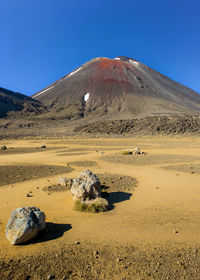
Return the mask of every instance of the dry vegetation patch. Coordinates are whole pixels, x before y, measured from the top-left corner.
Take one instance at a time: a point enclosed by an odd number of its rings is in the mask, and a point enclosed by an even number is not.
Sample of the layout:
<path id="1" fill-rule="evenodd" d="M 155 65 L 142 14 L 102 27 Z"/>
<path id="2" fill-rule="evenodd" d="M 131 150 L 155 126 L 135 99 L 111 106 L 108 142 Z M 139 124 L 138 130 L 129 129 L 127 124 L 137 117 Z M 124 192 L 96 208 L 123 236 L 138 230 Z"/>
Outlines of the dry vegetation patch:
<path id="1" fill-rule="evenodd" d="M 84 202 L 84 203 L 79 200 L 76 200 L 74 206 L 74 210 L 82 212 L 90 212 L 95 213 L 104 212 L 108 210 L 108 205 L 109 207 L 108 201 L 106 199 L 102 198 L 98 197 L 100 198 L 96 198 L 96 199 Z"/>

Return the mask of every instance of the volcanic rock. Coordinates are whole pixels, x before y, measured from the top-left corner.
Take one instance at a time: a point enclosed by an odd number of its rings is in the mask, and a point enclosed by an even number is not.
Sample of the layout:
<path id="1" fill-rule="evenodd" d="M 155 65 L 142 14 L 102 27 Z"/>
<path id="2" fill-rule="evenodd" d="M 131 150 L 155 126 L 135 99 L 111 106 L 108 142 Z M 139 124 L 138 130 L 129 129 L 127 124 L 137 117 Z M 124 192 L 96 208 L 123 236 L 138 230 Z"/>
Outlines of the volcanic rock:
<path id="1" fill-rule="evenodd" d="M 89 170 L 85 170 L 81 172 L 81 173 L 78 177 L 73 180 L 71 189 L 72 197 L 75 201 L 78 200 L 82 201 L 91 200 L 95 199 L 101 196 L 101 191 L 102 193 L 101 186 L 100 182 L 98 178 L 98 177 Z"/>
<path id="2" fill-rule="evenodd" d="M 22 207 L 24 208 L 19 208 L 12 211 L 11 216 L 7 224 L 6 231 L 6 237 L 10 242 L 13 245 L 24 243 L 32 239 L 37 236 L 38 232 L 42 230 L 46 227 L 45 220 L 45 213 L 41 212 L 39 208 L 33 207 Z"/>

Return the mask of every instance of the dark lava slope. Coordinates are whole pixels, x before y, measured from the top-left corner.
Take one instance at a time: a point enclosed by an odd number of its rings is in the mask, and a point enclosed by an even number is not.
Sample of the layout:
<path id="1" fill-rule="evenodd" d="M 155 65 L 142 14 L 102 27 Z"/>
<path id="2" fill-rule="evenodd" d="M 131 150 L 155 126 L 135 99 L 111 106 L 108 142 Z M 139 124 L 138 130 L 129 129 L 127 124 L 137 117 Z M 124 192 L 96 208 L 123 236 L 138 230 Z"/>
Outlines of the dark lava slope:
<path id="1" fill-rule="evenodd" d="M 47 116 L 58 118 L 62 118 L 75 119 L 83 117 L 94 120 L 105 119 L 124 119 L 157 115 L 180 114 L 186 114 L 195 115 L 200 113 L 200 95 L 192 90 L 174 81 L 145 65 L 131 58 L 124 57 L 120 57 L 113 59 L 103 58 L 101 57 L 93 59 L 34 95 L 31 97 L 41 102 L 47 107 L 49 112 Z"/>
<path id="2" fill-rule="evenodd" d="M 24 116 L 35 115 L 40 114 L 46 112 L 46 110 L 42 104 L 38 101 L 24 95 L 23 94 L 14 92 L 0 87 L 0 118 L 9 116 L 7 115 L 18 116 Z"/>

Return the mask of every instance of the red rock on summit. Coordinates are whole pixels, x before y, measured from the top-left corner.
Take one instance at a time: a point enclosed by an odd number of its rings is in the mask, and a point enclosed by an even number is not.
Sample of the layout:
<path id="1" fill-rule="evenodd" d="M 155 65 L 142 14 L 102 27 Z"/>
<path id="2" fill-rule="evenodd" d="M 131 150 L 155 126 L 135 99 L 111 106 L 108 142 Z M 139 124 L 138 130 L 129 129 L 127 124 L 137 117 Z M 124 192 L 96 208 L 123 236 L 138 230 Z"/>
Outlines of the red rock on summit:
<path id="1" fill-rule="evenodd" d="M 183 114 L 195 115 L 200 113 L 200 95 L 192 90 L 174 81 L 134 59 L 122 56 L 112 59 L 102 57 L 93 59 L 57 81 L 53 83 L 41 91 L 31 97 L 41 102 L 48 110 L 47 117 L 52 116 L 58 118 L 76 119 L 86 117 L 93 120 L 106 119 L 124 119 L 156 115 Z"/>

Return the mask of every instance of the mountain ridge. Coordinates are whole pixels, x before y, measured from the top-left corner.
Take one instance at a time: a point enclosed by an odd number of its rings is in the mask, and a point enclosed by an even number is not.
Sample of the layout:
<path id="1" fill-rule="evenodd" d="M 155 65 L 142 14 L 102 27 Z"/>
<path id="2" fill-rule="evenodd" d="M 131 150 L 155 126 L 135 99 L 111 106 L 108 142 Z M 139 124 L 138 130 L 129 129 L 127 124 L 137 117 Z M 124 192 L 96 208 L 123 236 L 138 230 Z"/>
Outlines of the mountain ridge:
<path id="1" fill-rule="evenodd" d="M 9 90 L 2 87 L 0 87 L 0 117 L 3 118 L 13 115 L 11 116 L 15 117 L 19 116 L 21 117 L 25 116 L 36 115 L 46 112 L 46 110 L 44 106 L 38 101 L 33 99 L 32 98 L 20 93 Z"/>

